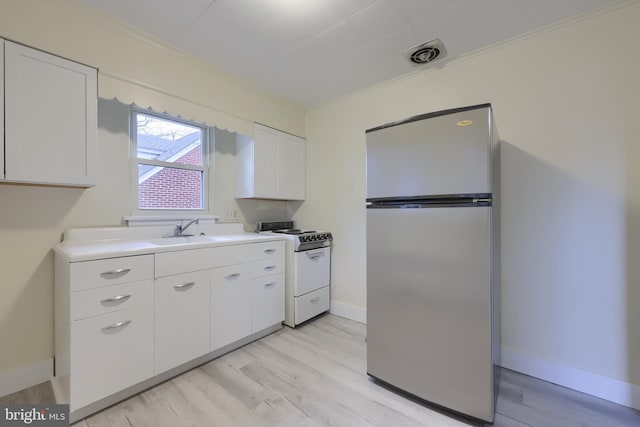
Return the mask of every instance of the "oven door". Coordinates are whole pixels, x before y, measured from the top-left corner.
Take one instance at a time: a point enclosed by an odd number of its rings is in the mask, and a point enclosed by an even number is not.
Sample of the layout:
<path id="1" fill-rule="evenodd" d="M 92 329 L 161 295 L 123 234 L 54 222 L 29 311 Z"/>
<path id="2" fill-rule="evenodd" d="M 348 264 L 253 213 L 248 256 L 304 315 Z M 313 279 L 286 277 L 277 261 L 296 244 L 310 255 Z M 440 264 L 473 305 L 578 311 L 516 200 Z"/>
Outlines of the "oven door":
<path id="1" fill-rule="evenodd" d="M 330 285 L 330 246 L 317 249 L 295 252 L 295 290 L 295 297 L 300 296 L 326 286 Z"/>

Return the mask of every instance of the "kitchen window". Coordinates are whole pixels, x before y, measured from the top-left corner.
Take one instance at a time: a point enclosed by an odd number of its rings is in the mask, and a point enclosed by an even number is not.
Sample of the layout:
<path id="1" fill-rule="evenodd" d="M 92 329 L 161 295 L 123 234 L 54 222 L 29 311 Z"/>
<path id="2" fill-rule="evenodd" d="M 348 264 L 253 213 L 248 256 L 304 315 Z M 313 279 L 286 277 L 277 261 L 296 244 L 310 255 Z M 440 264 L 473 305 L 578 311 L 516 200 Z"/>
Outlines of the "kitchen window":
<path id="1" fill-rule="evenodd" d="M 132 109 L 132 143 L 133 175 L 137 178 L 135 196 L 135 209 L 147 212 L 153 210 L 188 211 L 200 211 L 207 210 L 208 204 L 206 187 L 208 180 L 208 167 L 207 156 L 208 150 L 207 127 L 185 121 L 166 115 Z"/>

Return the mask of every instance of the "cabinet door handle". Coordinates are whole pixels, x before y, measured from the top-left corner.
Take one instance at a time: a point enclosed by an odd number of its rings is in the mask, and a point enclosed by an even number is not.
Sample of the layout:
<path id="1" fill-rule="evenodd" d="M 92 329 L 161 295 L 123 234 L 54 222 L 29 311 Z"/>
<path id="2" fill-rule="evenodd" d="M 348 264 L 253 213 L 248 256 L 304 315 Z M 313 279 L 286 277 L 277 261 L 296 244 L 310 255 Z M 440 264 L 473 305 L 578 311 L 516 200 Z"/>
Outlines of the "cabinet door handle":
<path id="1" fill-rule="evenodd" d="M 309 302 L 314 304 L 319 302 L 320 298 L 321 297 L 317 296 L 313 298 Z"/>
<path id="2" fill-rule="evenodd" d="M 108 279 L 117 278 L 115 277 L 120 277 L 130 272 L 132 270 L 129 268 L 125 268 L 123 269 L 119 269 L 108 271 L 101 273 L 100 274 L 101 277 Z"/>
<path id="3" fill-rule="evenodd" d="M 230 280 L 234 280 L 240 277 L 240 273 L 232 273 L 234 274 L 230 274 L 226 276 L 225 275 L 225 279 Z"/>
<path id="4" fill-rule="evenodd" d="M 174 289 L 179 290 L 183 290 L 190 287 L 194 286 L 197 283 L 193 282 L 188 282 L 182 284 L 174 285 Z"/>
<path id="5" fill-rule="evenodd" d="M 270 266 L 265 266 L 264 269 L 266 271 L 271 271 L 275 269 L 276 267 L 276 265 L 268 265 Z"/>
<path id="6" fill-rule="evenodd" d="M 269 282 L 264 285 L 265 288 L 270 288 L 276 285 L 276 282 Z"/>
<path id="7" fill-rule="evenodd" d="M 276 249 L 270 248 L 269 249 L 265 249 L 264 252 L 266 254 L 272 254 L 276 252 Z"/>
<path id="8" fill-rule="evenodd" d="M 127 295 L 120 295 L 109 298 L 100 301 L 102 303 L 123 302 L 132 296 L 129 294 Z"/>
<path id="9" fill-rule="evenodd" d="M 131 320 L 127 320 L 127 321 L 118 322 L 105 327 L 101 328 L 101 330 L 107 332 L 116 329 L 124 327 L 130 324 L 131 322 Z"/>

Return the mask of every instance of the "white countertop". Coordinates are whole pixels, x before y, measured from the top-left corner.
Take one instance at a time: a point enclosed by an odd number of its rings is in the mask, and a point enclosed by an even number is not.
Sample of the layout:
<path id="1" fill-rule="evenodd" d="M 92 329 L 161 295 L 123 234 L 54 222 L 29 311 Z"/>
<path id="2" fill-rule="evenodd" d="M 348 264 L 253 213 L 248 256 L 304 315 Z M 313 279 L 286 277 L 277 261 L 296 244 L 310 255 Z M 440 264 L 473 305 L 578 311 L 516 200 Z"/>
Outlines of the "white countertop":
<path id="1" fill-rule="evenodd" d="M 210 224 L 212 225 L 195 226 L 188 231 L 196 235 L 189 237 L 161 237 L 172 233 L 172 227 L 161 226 L 147 227 L 114 227 L 71 229 L 66 231 L 62 242 L 54 247 L 55 254 L 63 257 L 70 262 L 75 262 L 109 258 L 204 248 L 225 246 L 258 242 L 284 240 L 283 236 L 244 232 L 241 224 Z"/>

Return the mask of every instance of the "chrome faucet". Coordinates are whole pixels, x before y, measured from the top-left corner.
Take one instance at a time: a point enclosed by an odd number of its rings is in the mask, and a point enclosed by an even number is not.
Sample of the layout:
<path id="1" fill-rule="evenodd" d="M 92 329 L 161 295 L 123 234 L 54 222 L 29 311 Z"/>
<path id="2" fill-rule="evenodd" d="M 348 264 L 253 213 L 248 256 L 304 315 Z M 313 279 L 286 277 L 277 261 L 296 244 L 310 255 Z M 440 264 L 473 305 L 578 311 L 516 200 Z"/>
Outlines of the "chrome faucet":
<path id="1" fill-rule="evenodd" d="M 184 234 L 185 231 L 193 224 L 199 224 L 199 220 L 200 219 L 196 218 L 191 220 L 185 225 L 184 224 L 184 220 L 182 220 L 180 224 L 176 225 L 173 237 L 184 237 L 193 236 L 189 234 Z"/>

